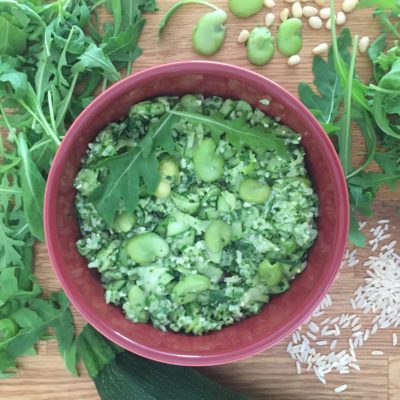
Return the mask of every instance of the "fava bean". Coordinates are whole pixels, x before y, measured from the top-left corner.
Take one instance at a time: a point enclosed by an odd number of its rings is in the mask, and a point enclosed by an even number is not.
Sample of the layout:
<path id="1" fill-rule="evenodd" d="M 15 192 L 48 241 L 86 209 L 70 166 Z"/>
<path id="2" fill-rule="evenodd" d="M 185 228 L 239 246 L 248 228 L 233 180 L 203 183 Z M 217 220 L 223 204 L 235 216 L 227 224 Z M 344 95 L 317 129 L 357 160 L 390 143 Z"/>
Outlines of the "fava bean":
<path id="1" fill-rule="evenodd" d="M 205 242 L 207 247 L 211 252 L 216 253 L 220 252 L 232 239 L 232 229 L 230 225 L 226 222 L 222 220 L 215 220 L 210 223 L 205 232 Z"/>
<path id="2" fill-rule="evenodd" d="M 210 287 L 210 280 L 206 276 L 198 274 L 192 274 L 184 277 L 176 284 L 172 291 L 172 296 L 177 303 L 181 304 L 185 304 L 195 300 L 198 295 L 206 290 Z"/>
<path id="3" fill-rule="evenodd" d="M 152 232 L 147 232 L 135 236 L 128 241 L 126 247 L 127 252 L 130 257 L 134 261 L 139 264 L 146 264 L 150 263 L 154 261 L 158 258 L 163 258 L 168 254 L 169 250 L 168 244 L 165 241 L 165 240 L 158 235 Z"/>
<path id="4" fill-rule="evenodd" d="M 198 145 L 194 151 L 193 156 L 193 160 L 194 170 L 197 177 L 201 180 L 205 182 L 212 182 L 219 179 L 223 175 L 224 159 L 221 155 L 216 153 L 216 146 L 215 142 L 211 139 L 206 139 Z"/>
<path id="5" fill-rule="evenodd" d="M 138 286 L 134 285 L 129 291 L 128 297 L 129 303 L 129 314 L 133 318 L 135 322 L 148 322 L 148 313 L 145 309 L 145 293 Z"/>
<path id="6" fill-rule="evenodd" d="M 161 158 L 159 165 L 159 170 L 161 175 L 165 177 L 178 177 L 179 175 L 179 167 L 177 161 L 172 157 L 168 155 L 166 155 Z M 196 111 L 194 110 L 189 110 L 192 111 Z"/>
<path id="7" fill-rule="evenodd" d="M 240 183 L 239 190 L 239 196 L 245 201 L 249 203 L 256 204 L 264 203 L 268 198 L 270 196 L 271 190 L 268 184 L 260 182 L 254 179 L 245 179 Z"/>
<path id="8" fill-rule="evenodd" d="M 171 197 L 177 208 L 179 210 L 184 213 L 193 214 L 199 210 L 200 204 L 198 201 L 191 201 L 181 194 L 173 193 Z"/>
<path id="9" fill-rule="evenodd" d="M 232 13 L 236 16 L 241 18 L 245 18 L 257 14 L 262 8 L 265 0 L 229 0 L 228 5 Z"/>
<path id="10" fill-rule="evenodd" d="M 125 212 L 121 212 L 123 213 L 118 214 L 114 222 L 114 229 L 118 232 L 128 233 L 133 227 L 136 221 L 136 217 L 132 214 Z"/>
<path id="11" fill-rule="evenodd" d="M 281 53 L 286 56 L 291 56 L 299 53 L 302 47 L 302 42 L 301 29 L 303 25 L 302 21 L 297 18 L 291 18 L 283 22 L 279 27 L 277 37 L 277 42 L 278 48 Z"/>
<path id="12" fill-rule="evenodd" d="M 279 284 L 283 277 L 283 269 L 280 263 L 271 264 L 267 258 L 258 266 L 258 273 L 260 277 L 261 281 L 265 282 L 269 287 L 273 287 Z"/>
<path id="13" fill-rule="evenodd" d="M 162 177 L 154 193 L 155 196 L 159 198 L 168 198 L 171 192 L 171 186 L 169 182 L 169 181 Z"/>
<path id="14" fill-rule="evenodd" d="M 222 10 L 219 9 L 212 12 L 207 13 L 200 18 L 193 30 L 192 41 L 194 49 L 199 55 L 210 56 L 214 54 L 222 47 L 225 37 L 226 28 L 224 24 L 227 18 L 227 14 Z"/>
<path id="15" fill-rule="evenodd" d="M 271 61 L 275 51 L 273 37 L 270 31 L 267 27 L 255 27 L 251 33 L 249 39 L 247 43 L 247 56 L 249 60 L 252 64 L 261 66 L 266 64 Z"/>

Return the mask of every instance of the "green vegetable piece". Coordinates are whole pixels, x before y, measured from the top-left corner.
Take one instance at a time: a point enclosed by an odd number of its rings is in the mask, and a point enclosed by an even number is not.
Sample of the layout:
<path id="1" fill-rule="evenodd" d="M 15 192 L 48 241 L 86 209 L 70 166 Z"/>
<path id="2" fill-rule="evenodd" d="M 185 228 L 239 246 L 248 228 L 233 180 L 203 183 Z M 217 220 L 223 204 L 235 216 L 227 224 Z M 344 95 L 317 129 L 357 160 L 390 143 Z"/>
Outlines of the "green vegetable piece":
<path id="1" fill-rule="evenodd" d="M 239 190 L 239 196 L 245 201 L 252 204 L 260 204 L 265 202 L 270 196 L 271 190 L 268 184 L 260 182 L 254 179 L 245 179 L 240 183 Z"/>
<path id="2" fill-rule="evenodd" d="M 200 206 L 200 202 L 198 201 L 191 201 L 181 194 L 173 193 L 171 196 L 171 198 L 174 203 L 178 209 L 179 210 L 184 213 L 193 214 L 197 212 Z"/>
<path id="3" fill-rule="evenodd" d="M 258 287 L 254 287 L 247 290 L 247 291 L 244 295 L 242 301 L 242 305 L 245 306 L 255 303 L 264 303 L 268 302 L 269 298 L 269 296 L 265 293 L 263 289 Z"/>
<path id="4" fill-rule="evenodd" d="M 201 114 L 202 110 L 203 106 L 202 107 L 203 102 L 202 99 L 197 96 L 190 94 L 188 94 L 183 96 L 180 100 L 180 104 L 183 108 L 185 110 L 191 112 L 200 112 Z"/>
<path id="5" fill-rule="evenodd" d="M 273 287 L 279 284 L 283 277 L 283 266 L 279 263 L 271 264 L 267 258 L 258 266 L 258 273 L 260 277 L 261 281 L 265 282 L 269 287 Z"/>
<path id="6" fill-rule="evenodd" d="M 196 147 L 193 153 L 193 163 L 194 171 L 199 179 L 205 182 L 213 182 L 219 179 L 222 175 L 224 171 L 224 163 L 225 161 L 223 157 L 215 151 L 216 147 L 215 142 L 211 139 L 205 139 Z"/>
<path id="7" fill-rule="evenodd" d="M 199 265 L 198 270 L 200 273 L 208 277 L 212 283 L 216 283 L 219 282 L 223 275 L 224 271 L 220 268 L 217 267 L 210 263 L 207 264 Z"/>
<path id="8" fill-rule="evenodd" d="M 201 180 L 205 182 L 212 182 L 217 180 L 222 177 L 224 164 L 224 159 L 221 155 L 216 153 L 216 146 L 215 142 L 211 139 L 205 139 L 200 144 L 194 151 L 193 158 L 194 170 L 197 177 Z"/>
<path id="9" fill-rule="evenodd" d="M 146 264 L 150 263 L 154 261 L 158 258 L 163 258 L 168 254 L 169 250 L 168 244 L 165 241 L 165 240 L 158 235 L 152 232 L 147 232 L 135 236 L 128 241 L 126 247 L 128 254 L 132 259 L 134 261 L 139 264 Z"/>
<path id="10" fill-rule="evenodd" d="M 210 223 L 205 232 L 205 242 L 207 247 L 211 252 L 216 253 L 221 251 L 232 239 L 232 229 L 230 225 L 226 222 L 222 220 L 215 220 Z"/>
<path id="11" fill-rule="evenodd" d="M 121 212 L 123 213 L 118 214 L 115 220 L 114 225 L 114 229 L 118 232 L 128 233 L 133 227 L 136 221 L 136 219 L 135 215 L 125 212 Z"/>
<path id="12" fill-rule="evenodd" d="M 165 177 L 178 177 L 179 175 L 179 167 L 177 161 L 172 157 L 168 155 L 162 157 L 160 162 L 159 169 L 161 175 Z"/>
<path id="13" fill-rule="evenodd" d="M 303 24 L 301 20 L 297 18 L 290 18 L 282 23 L 279 27 L 277 37 L 277 44 L 278 48 L 282 55 L 289 56 L 293 55 L 298 54 L 302 47 L 302 40 L 301 31 Z"/>
<path id="14" fill-rule="evenodd" d="M 253 64 L 259 66 L 264 65 L 270 62 L 275 52 L 274 40 L 272 35 L 270 31 L 267 27 L 257 27 L 252 30 L 246 47 L 248 60 Z"/>
<path id="15" fill-rule="evenodd" d="M 201 17 L 194 28 L 192 37 L 192 41 L 194 49 L 198 54 L 205 56 L 210 56 L 218 52 L 224 43 L 226 28 L 224 24 L 227 18 L 227 14 L 222 10 L 218 9 L 218 10 L 213 11 L 206 14 Z"/>
<path id="16" fill-rule="evenodd" d="M 162 199 L 165 198 L 169 197 L 169 196 L 171 192 L 171 185 L 167 179 L 161 178 L 161 179 L 154 193 L 155 196 Z"/>
<path id="17" fill-rule="evenodd" d="M 229 8 L 234 15 L 240 18 L 244 18 L 249 17 L 258 13 L 262 9 L 263 5 L 263 0 L 229 0 L 228 3 Z"/>
<path id="18" fill-rule="evenodd" d="M 145 303 L 146 297 L 144 291 L 137 286 L 133 285 L 129 291 L 128 297 L 129 303 L 129 310 L 130 318 L 134 320 L 134 322 L 147 322 L 149 317 L 148 318 L 148 313 L 145 309 L 146 301 Z"/>
<path id="19" fill-rule="evenodd" d="M 206 276 L 198 274 L 194 274 L 192 275 L 188 275 L 182 278 L 175 286 L 171 294 L 173 298 L 177 303 L 181 304 L 185 304 L 194 301 L 198 295 L 206 290 L 210 287 L 210 280 Z"/>
<path id="20" fill-rule="evenodd" d="M 217 205 L 217 209 L 218 211 L 227 212 L 231 212 L 235 210 L 236 206 L 236 196 L 231 193 L 227 191 L 223 191 L 219 197 L 218 196 Z"/>
<path id="21" fill-rule="evenodd" d="M 11 55 L 9 56 L 21 55 L 25 52 L 26 48 L 27 36 L 25 32 L 21 29 L 15 26 L 4 17 L 0 15 L 0 55 Z"/>

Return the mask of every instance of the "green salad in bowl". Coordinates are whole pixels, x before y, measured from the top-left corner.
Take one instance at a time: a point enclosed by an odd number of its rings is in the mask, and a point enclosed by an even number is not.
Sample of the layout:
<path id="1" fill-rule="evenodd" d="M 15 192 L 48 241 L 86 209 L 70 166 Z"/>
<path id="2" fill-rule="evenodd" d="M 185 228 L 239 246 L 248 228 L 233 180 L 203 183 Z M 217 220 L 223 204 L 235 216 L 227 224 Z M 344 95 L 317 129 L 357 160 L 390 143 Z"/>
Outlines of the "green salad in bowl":
<path id="1" fill-rule="evenodd" d="M 125 119 L 109 124 L 90 145 L 75 181 L 77 192 L 75 203 L 82 237 L 77 242 L 78 251 L 88 259 L 88 265 L 100 273 L 107 303 L 122 306 L 127 318 L 135 322 L 151 322 L 156 328 L 200 335 L 258 313 L 271 297 L 287 290 L 291 282 L 306 266 L 307 252 L 317 236 L 315 220 L 318 212 L 318 200 L 308 176 L 304 161 L 304 150 L 300 143 L 300 135 L 243 101 L 189 94 L 182 97 L 161 97 L 134 105 Z M 136 160 L 146 153 L 146 162 L 138 163 L 133 178 L 134 185 L 124 188 L 124 202 L 115 205 L 108 196 L 120 178 L 118 168 Z"/>

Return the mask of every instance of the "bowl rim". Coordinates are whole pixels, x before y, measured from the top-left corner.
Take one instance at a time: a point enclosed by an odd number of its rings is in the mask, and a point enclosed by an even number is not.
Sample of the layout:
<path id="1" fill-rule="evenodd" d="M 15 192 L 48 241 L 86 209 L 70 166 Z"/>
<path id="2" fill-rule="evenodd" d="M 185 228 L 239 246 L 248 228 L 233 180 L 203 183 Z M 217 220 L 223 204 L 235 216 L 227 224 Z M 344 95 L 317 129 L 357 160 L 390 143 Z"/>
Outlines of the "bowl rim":
<path id="1" fill-rule="evenodd" d="M 61 285 L 71 302 L 87 322 L 107 338 L 127 350 L 149 359 L 170 364 L 189 366 L 209 366 L 229 363 L 250 357 L 274 346 L 292 333 L 307 320 L 326 295 L 334 280 L 339 270 L 347 241 L 349 222 L 349 202 L 346 182 L 341 165 L 334 146 L 320 124 L 307 108 L 293 95 L 281 86 L 264 76 L 244 68 L 224 63 L 209 61 L 180 61 L 152 67 L 133 74 L 117 82 L 93 100 L 81 113 L 75 120 L 67 132 L 58 148 L 50 169 L 46 186 L 44 202 L 44 222 L 45 240 L 52 266 Z M 195 72 L 200 73 L 211 73 L 217 70 L 226 72 L 231 76 L 256 84 L 268 93 L 278 93 L 280 98 L 290 105 L 295 112 L 305 114 L 314 133 L 319 134 L 324 148 L 324 153 L 334 165 L 337 172 L 334 176 L 335 184 L 339 201 L 343 207 L 337 208 L 339 225 L 333 257 L 335 268 L 332 267 L 330 276 L 309 301 L 299 314 L 271 335 L 247 346 L 219 354 L 197 355 L 188 355 L 165 352 L 137 343 L 130 339 L 124 337 L 103 321 L 94 316 L 88 303 L 81 303 L 75 296 L 69 288 L 58 265 L 56 248 L 52 233 L 55 228 L 52 224 L 51 211 L 55 206 L 55 200 L 58 194 L 53 183 L 61 173 L 67 148 L 72 145 L 78 134 L 81 126 L 90 117 L 95 114 L 97 109 L 112 98 L 126 92 L 126 86 L 131 87 L 135 84 L 139 85 L 163 74 Z"/>

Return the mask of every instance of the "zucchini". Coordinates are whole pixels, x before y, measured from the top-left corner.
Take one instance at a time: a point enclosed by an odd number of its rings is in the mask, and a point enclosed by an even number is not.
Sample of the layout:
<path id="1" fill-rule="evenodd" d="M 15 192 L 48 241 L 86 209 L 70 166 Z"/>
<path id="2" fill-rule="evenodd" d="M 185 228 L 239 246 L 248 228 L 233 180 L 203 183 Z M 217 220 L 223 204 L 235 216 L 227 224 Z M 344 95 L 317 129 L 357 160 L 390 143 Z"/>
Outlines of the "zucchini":
<path id="1" fill-rule="evenodd" d="M 90 376 L 94 382 L 99 395 L 102 400 L 207 400 L 249 400 L 249 398 L 239 393 L 230 390 L 203 376 L 192 368 L 163 364 L 140 357 L 128 352 L 113 344 L 103 337 L 89 325 L 86 325 L 79 337 L 78 344 L 79 354 L 82 358 Z"/>

